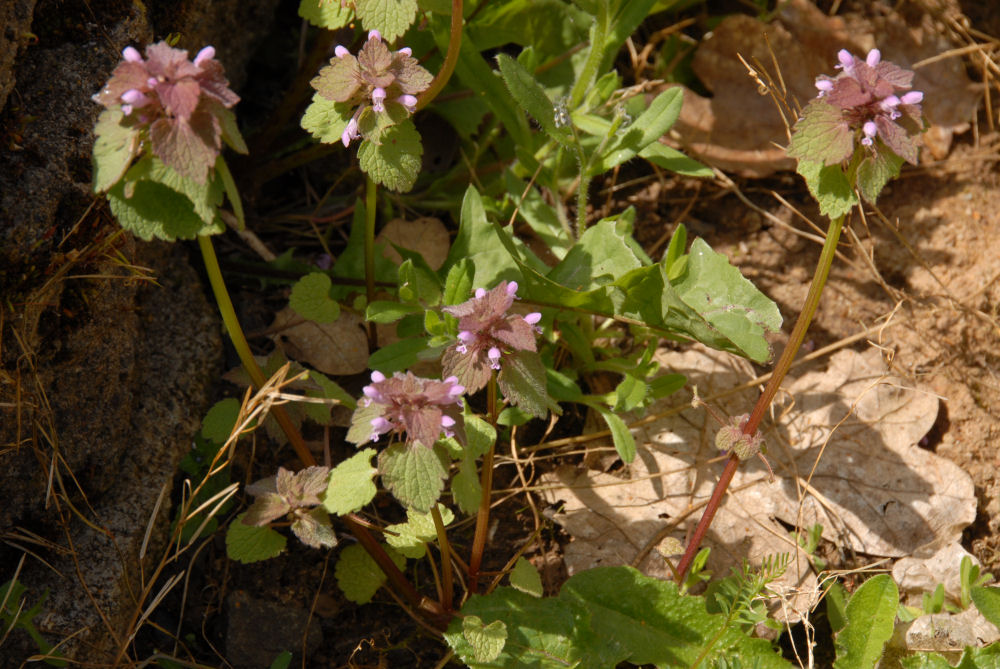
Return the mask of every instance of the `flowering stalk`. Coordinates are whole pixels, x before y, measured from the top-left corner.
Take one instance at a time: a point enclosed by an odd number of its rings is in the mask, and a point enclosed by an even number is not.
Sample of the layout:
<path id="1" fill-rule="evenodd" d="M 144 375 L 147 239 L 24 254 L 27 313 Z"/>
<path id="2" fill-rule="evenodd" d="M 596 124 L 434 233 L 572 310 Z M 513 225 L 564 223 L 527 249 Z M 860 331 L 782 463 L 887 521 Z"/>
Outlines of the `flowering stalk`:
<path id="1" fill-rule="evenodd" d="M 840 74 L 835 77 L 821 76 L 816 80 L 818 95 L 805 108 L 793 131 L 787 154 L 799 160 L 798 168 L 823 212 L 831 219 L 821 255 L 802 310 L 770 379 L 749 416 L 723 429 L 716 441 L 728 447 L 730 455 L 696 529 L 677 567 L 677 583 L 682 583 L 740 461 L 759 452 L 762 440 L 757 429 L 794 359 L 816 310 L 831 267 L 846 215 L 857 202 L 855 191 L 872 203 L 888 180 L 897 175 L 903 160 L 916 164 L 918 156 L 917 144 L 922 127 L 922 92 L 910 90 L 914 73 L 882 60 L 880 51 L 872 49 L 863 61 L 842 49 L 838 54 Z"/>

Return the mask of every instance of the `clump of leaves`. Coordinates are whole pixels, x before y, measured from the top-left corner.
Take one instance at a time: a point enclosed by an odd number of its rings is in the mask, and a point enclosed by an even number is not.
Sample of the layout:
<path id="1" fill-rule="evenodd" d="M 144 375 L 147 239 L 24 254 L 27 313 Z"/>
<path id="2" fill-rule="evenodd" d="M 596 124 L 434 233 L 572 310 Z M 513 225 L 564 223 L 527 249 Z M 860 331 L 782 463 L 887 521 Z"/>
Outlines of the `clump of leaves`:
<path id="1" fill-rule="evenodd" d="M 230 88 L 222 66 L 215 58 L 215 49 L 211 46 L 203 47 L 191 62 L 186 50 L 171 47 L 164 41 L 145 47 L 146 59 L 132 46 L 123 50 L 123 59 L 102 89 L 92 99 L 106 108 L 97 129 L 99 137 L 113 124 L 123 127 L 129 136 L 130 160 L 137 155 L 143 142 L 148 141 L 153 154 L 169 167 L 200 184 L 204 184 L 220 152 L 224 135 L 232 142 L 235 120 L 230 110 L 240 99 Z"/>
<path id="2" fill-rule="evenodd" d="M 257 498 L 242 518 L 242 522 L 247 525 L 264 526 L 284 516 L 290 517 L 292 531 L 305 544 L 315 548 L 335 546 L 337 542 L 328 514 L 321 504 L 321 496 L 328 488 L 330 468 L 313 465 L 295 473 L 280 467 L 276 476 L 263 479 L 247 487 L 248 492 Z"/>
<path id="3" fill-rule="evenodd" d="M 820 94 L 804 108 L 802 117 L 795 125 L 788 154 L 800 160 L 799 171 L 805 177 L 814 195 L 823 191 L 821 184 L 834 178 L 834 173 L 827 170 L 825 175 L 817 174 L 828 167 L 849 163 L 845 183 L 855 183 L 864 198 L 873 203 L 888 180 L 898 175 L 903 160 L 916 164 L 919 135 L 923 130 L 922 108 L 923 92 L 911 90 L 914 73 L 882 59 L 879 50 L 873 48 L 863 61 L 844 49 L 838 53 L 840 74 L 835 77 L 821 76 L 815 81 Z"/>
<path id="4" fill-rule="evenodd" d="M 408 46 L 391 52 L 378 30 L 371 30 L 365 43 L 356 57 L 344 46 L 336 46 L 335 55 L 311 82 L 316 93 L 302 120 L 303 127 L 323 142 L 341 141 L 346 148 L 355 139 L 363 139 L 359 152 L 360 167 L 376 181 L 394 190 L 405 191 L 411 189 L 419 170 L 422 151 L 419 135 L 409 117 L 416 109 L 418 94 L 427 89 L 433 78 L 427 70 L 420 66 Z"/>

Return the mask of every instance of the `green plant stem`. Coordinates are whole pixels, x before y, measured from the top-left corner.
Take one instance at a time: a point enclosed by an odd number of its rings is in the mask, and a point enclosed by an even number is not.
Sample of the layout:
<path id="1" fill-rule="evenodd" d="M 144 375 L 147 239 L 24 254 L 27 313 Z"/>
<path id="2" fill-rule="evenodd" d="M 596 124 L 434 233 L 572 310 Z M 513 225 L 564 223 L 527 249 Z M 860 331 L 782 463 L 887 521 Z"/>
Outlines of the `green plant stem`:
<path id="1" fill-rule="evenodd" d="M 267 381 L 262 370 L 253 355 L 240 324 L 224 281 L 211 238 L 206 235 L 199 235 L 198 241 L 208 276 L 223 322 L 238 355 L 254 386 L 259 389 L 265 385 Z M 271 412 L 288 438 L 296 454 L 305 466 L 314 466 L 316 462 L 300 434 L 282 406 L 271 406 Z"/>
<path id="2" fill-rule="evenodd" d="M 446 612 L 451 612 L 453 605 L 453 581 L 450 548 L 443 520 L 437 504 L 430 509 L 435 526 L 442 562 L 442 590 L 441 607 Z"/>
<path id="3" fill-rule="evenodd" d="M 267 380 L 252 354 L 225 285 L 211 239 L 207 236 L 199 236 L 198 240 L 212 288 L 225 326 L 240 359 L 254 386 L 263 387 Z M 377 563 L 397 590 L 415 607 L 420 607 L 421 597 L 396 566 L 382 547 L 352 515 L 342 517 L 345 524 Z M 316 462 L 299 432 L 281 406 L 272 405 L 270 410 L 284 432 L 304 466 L 315 466 Z"/>
<path id="4" fill-rule="evenodd" d="M 831 221 L 812 282 L 804 304 L 784 350 L 775 367 L 770 379 L 758 399 L 742 431 L 749 436 L 755 434 L 763 417 L 796 356 L 816 310 L 834 258 L 844 220 L 842 216 Z M 677 583 L 682 583 L 740 462 L 736 456 L 731 454 L 691 539 L 677 566 Z"/>
<path id="5" fill-rule="evenodd" d="M 374 253 L 377 185 L 371 177 L 366 174 L 365 223 L 364 248 L 364 263 L 367 305 L 374 301 L 375 293 L 375 276 Z M 368 328 L 369 349 L 374 351 L 377 346 L 377 334 L 375 323 L 369 321 Z"/>
<path id="6" fill-rule="evenodd" d="M 481 469 L 481 500 L 477 515 L 472 550 L 469 563 L 469 593 L 475 593 L 477 588 L 479 574 L 487 537 L 491 502 L 495 445 L 495 441 L 490 446 L 483 458 Z M 489 422 L 495 428 L 497 424 L 498 415 L 497 408 L 497 388 L 496 375 L 494 371 L 488 385 L 488 400 Z"/>
<path id="7" fill-rule="evenodd" d="M 417 110 L 422 109 L 438 95 L 448 82 L 458 61 L 462 36 L 463 16 L 463 0 L 452 0 L 451 20 L 447 53 L 441 68 L 427 89 L 418 96 Z"/>
<path id="8" fill-rule="evenodd" d="M 589 187 L 591 181 L 591 177 L 587 175 L 585 171 L 582 171 L 580 177 L 577 193 L 577 221 L 576 230 L 577 240 L 582 235 L 586 229 L 587 221 L 587 203 Z"/>

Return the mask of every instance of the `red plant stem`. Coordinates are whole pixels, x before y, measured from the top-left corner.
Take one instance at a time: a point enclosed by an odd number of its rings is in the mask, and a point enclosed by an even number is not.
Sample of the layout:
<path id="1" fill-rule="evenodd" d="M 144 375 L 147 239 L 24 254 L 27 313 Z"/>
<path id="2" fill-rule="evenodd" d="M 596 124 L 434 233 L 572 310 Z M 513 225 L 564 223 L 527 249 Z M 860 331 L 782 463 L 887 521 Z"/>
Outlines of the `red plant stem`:
<path id="1" fill-rule="evenodd" d="M 468 590 L 470 594 L 476 592 L 481 564 L 487 538 L 491 503 L 495 444 L 495 440 L 484 456 L 481 467 L 481 499 L 477 515 L 472 551 L 470 557 L 468 574 L 469 584 Z M 496 374 L 492 373 L 488 388 L 488 402 L 490 423 L 495 428 L 498 416 L 497 411 L 497 391 Z"/>
<path id="2" fill-rule="evenodd" d="M 799 349 L 816 310 L 831 267 L 845 216 L 841 216 L 831 221 L 818 264 L 804 304 L 784 350 L 775 367 L 771 377 L 758 399 L 743 430 L 744 434 L 751 435 L 755 434 L 763 417 L 789 369 Z M 688 571 L 740 462 L 735 455 L 731 454 L 691 539 L 677 566 L 677 581 L 679 585 L 683 583 Z"/>
<path id="3" fill-rule="evenodd" d="M 427 89 L 418 96 L 417 109 L 422 109 L 436 97 L 448 82 L 458 61 L 462 34 L 463 16 L 463 0 L 452 0 L 452 6 L 448 50 L 441 68 Z"/>

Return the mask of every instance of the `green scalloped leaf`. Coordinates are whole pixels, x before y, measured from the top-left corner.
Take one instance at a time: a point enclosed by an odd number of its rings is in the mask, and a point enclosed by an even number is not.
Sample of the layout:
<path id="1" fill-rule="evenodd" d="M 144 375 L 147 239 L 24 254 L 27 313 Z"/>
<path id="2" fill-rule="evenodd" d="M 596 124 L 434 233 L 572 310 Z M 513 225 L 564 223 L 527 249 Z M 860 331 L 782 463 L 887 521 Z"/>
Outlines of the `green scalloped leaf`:
<path id="1" fill-rule="evenodd" d="M 101 112 L 94 130 L 96 137 L 92 153 L 94 188 L 95 193 L 104 192 L 121 180 L 139 149 L 139 134 L 135 129 L 120 125 L 124 115 L 117 109 L 109 109 Z"/>
<path id="2" fill-rule="evenodd" d="M 361 169 L 375 181 L 396 192 L 408 192 L 415 183 L 421 167 L 421 158 L 423 151 L 420 136 L 411 120 L 408 119 L 386 129 L 381 136 L 379 144 L 367 139 L 359 146 L 358 156 Z"/>
<path id="3" fill-rule="evenodd" d="M 225 227 L 221 219 L 216 216 L 211 223 L 207 223 L 197 214 L 195 206 L 189 198 L 173 189 L 160 183 L 145 180 L 129 183 L 131 195 L 126 197 L 126 181 L 119 182 L 108 191 L 109 206 L 113 214 L 123 228 L 145 241 L 155 238 L 171 241 L 179 239 L 193 239 L 200 235 L 223 233 Z"/>
<path id="4" fill-rule="evenodd" d="M 321 497 L 322 506 L 329 512 L 338 515 L 343 515 L 355 512 L 370 502 L 378 492 L 373 480 L 378 471 L 370 462 L 375 453 L 375 449 L 368 448 L 343 461 L 330 472 L 328 487 Z"/>
<path id="5" fill-rule="evenodd" d="M 821 213 L 832 219 L 846 215 L 858 201 L 847 177 L 839 164 L 823 166 L 821 162 L 803 159 L 797 164 L 797 171 L 805 180 L 810 192 L 817 201 L 819 205 Z"/>
<path id="6" fill-rule="evenodd" d="M 234 398 L 227 398 L 218 402 L 209 409 L 202 422 L 201 432 L 204 437 L 218 444 L 224 444 L 229 437 L 236 423 L 241 405 L 240 401 Z"/>
<path id="7" fill-rule="evenodd" d="M 810 102 L 803 111 L 802 117 L 797 121 L 793 129 L 791 141 L 787 151 L 788 155 L 801 161 L 817 162 L 823 165 L 832 166 L 850 158 L 854 151 L 854 136 L 840 109 L 821 99 L 817 98 Z"/>
<path id="8" fill-rule="evenodd" d="M 350 7 L 342 8 L 339 0 L 302 0 L 299 6 L 298 15 L 313 25 L 330 30 L 335 30 L 347 26 L 353 17 L 354 13 Z"/>
<path id="9" fill-rule="evenodd" d="M 503 357 L 500 371 L 497 377 L 497 383 L 505 399 L 522 409 L 539 418 L 544 418 L 550 410 L 556 414 L 561 414 L 561 409 L 549 396 L 546 389 L 546 369 L 538 353 L 527 351 L 518 351 Z"/>
<path id="10" fill-rule="evenodd" d="M 429 511 L 440 496 L 448 470 L 449 459 L 446 453 L 437 448 L 427 448 L 418 444 L 396 443 L 391 445 L 379 455 L 379 468 L 384 486 L 406 507 L 425 512 Z"/>
<path id="11" fill-rule="evenodd" d="M 391 43 L 406 32 L 416 19 L 417 9 L 417 0 L 355 0 L 358 16 L 365 30 L 378 30 L 386 41 Z"/>
<path id="12" fill-rule="evenodd" d="M 385 536 L 387 543 L 408 558 L 417 559 L 423 557 L 426 552 L 426 543 L 437 538 L 437 533 L 432 514 L 418 512 L 410 508 L 407 512 L 407 522 L 387 526 Z M 438 508 L 445 526 L 449 525 L 454 519 L 453 511 L 442 505 L 438 504 Z"/>
<path id="13" fill-rule="evenodd" d="M 491 662 L 499 656 L 505 645 L 507 637 L 506 625 L 501 621 L 494 621 L 488 625 L 484 625 L 482 620 L 478 616 L 471 615 L 462 619 L 462 635 L 472 648 L 473 656 L 477 662 Z"/>
<path id="14" fill-rule="evenodd" d="M 287 541 L 285 536 L 266 526 L 245 525 L 242 521 L 246 513 L 240 514 L 231 522 L 226 535 L 226 541 L 227 555 L 232 559 L 247 564 L 272 558 L 280 554 L 285 548 Z"/>
<path id="15" fill-rule="evenodd" d="M 301 126 L 320 142 L 329 144 L 340 142 L 342 134 L 351 118 L 353 110 L 348 103 L 335 102 L 322 97 L 319 93 L 315 93 L 300 122 Z"/>
<path id="16" fill-rule="evenodd" d="M 360 544 L 353 544 L 341 549 L 335 569 L 335 575 L 339 586 L 348 600 L 360 604 L 368 603 L 387 579 L 385 574 L 374 560 Z M 399 569 L 403 569 L 405 565 L 405 559 L 390 547 L 384 546 L 386 552 Z"/>
<path id="17" fill-rule="evenodd" d="M 306 319 L 320 323 L 331 323 L 337 320 L 340 314 L 340 305 L 330 297 L 332 283 L 330 278 L 327 274 L 319 272 L 313 272 L 301 278 L 292 288 L 289 300 L 289 306 Z"/>

